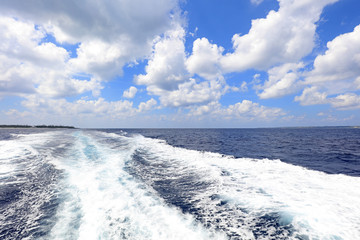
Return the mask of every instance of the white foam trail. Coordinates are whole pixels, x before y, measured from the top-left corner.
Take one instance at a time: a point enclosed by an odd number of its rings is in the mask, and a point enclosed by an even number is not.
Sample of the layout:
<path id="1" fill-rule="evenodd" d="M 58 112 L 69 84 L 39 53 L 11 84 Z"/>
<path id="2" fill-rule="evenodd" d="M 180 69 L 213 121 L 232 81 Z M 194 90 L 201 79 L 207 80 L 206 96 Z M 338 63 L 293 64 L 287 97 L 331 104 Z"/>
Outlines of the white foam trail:
<path id="1" fill-rule="evenodd" d="M 5 178 L 11 176 L 13 171 L 15 170 L 15 166 L 11 163 L 14 158 L 22 153 L 21 149 L 12 142 L 8 141 L 0 141 L 0 150 L 1 148 L 0 155 L 0 179 Z M 5 184 L 2 182 L 0 182 L 0 184 Z"/>
<path id="2" fill-rule="evenodd" d="M 140 136 L 130 137 L 120 136 L 115 134 L 78 132 L 73 136 L 68 135 L 73 131 L 65 132 L 58 131 L 39 134 L 21 135 L 15 140 L 0 141 L 0 181 L 24 170 L 36 176 L 37 166 L 34 160 L 49 161 L 64 172 L 64 180 L 57 186 L 62 202 L 54 218 L 57 222 L 46 239 L 221 239 L 225 237 L 214 230 L 205 228 L 196 223 L 193 216 L 181 213 L 178 209 L 167 205 L 150 186 L 156 179 L 154 178 L 145 183 L 136 179 L 126 171 L 126 163 L 133 161 L 132 154 L 136 151 L 145 152 L 153 164 L 166 164 L 169 168 L 159 169 L 165 177 L 174 178 L 189 175 L 197 176 L 198 180 L 209 183 L 209 187 L 204 191 L 199 191 L 189 200 L 199 209 L 205 222 L 218 227 L 227 233 L 231 232 L 245 239 L 277 239 L 277 230 L 273 225 L 257 224 L 265 214 L 278 214 L 280 226 L 292 225 L 296 233 L 282 232 L 291 239 L 357 239 L 360 235 L 360 178 L 341 175 L 331 175 L 284 163 L 278 160 L 242 158 L 238 159 L 213 153 L 202 152 L 171 147 L 163 141 L 146 138 Z M 29 222 L 39 219 L 41 215 L 40 207 L 48 200 L 50 188 L 36 197 L 24 198 L 9 206 L 10 211 L 24 207 L 31 201 L 33 205 L 32 211 L 27 218 Z M 6 183 L 23 183 L 27 179 L 19 177 Z M 259 225 L 264 234 L 260 236 L 254 235 Z M 107 144 L 106 139 L 115 139 L 114 144 Z M 236 224 L 240 218 L 242 222 L 240 227 Z M 30 161 L 23 161 L 24 157 Z"/>
<path id="3" fill-rule="evenodd" d="M 219 195 L 219 201 L 226 200 L 228 208 L 236 209 L 243 208 L 247 211 L 245 222 L 242 228 L 247 226 L 248 231 L 225 226 L 234 220 L 230 215 L 225 219 L 226 223 L 223 227 L 240 235 L 247 239 L 256 238 L 250 233 L 255 227 L 256 219 L 267 214 L 279 213 L 279 225 L 292 224 L 297 233 L 290 236 L 314 239 L 357 239 L 360 235 L 360 178 L 341 175 L 331 175 L 284 163 L 278 160 L 258 159 L 252 159 L 246 158 L 238 159 L 213 153 L 201 152 L 172 147 L 162 141 L 136 136 L 137 144 L 150 156 L 152 161 L 165 162 L 171 163 L 174 167 L 171 171 L 177 172 L 182 171 L 184 175 L 195 171 L 201 180 L 214 182 L 211 192 L 200 193 L 191 200 L 198 200 L 198 207 L 208 212 L 209 216 L 214 216 L 214 209 L 217 204 L 210 200 L 211 195 Z M 277 230 L 271 227 L 265 230 L 268 238 Z"/>
<path id="4" fill-rule="evenodd" d="M 0 141 L 0 182 L 1 192 L 3 204 L 1 209 L 0 224 L 0 239 L 32 239 L 31 232 L 39 233 L 47 230 L 47 224 L 39 225 L 40 221 L 44 216 L 44 211 L 43 207 L 51 201 L 54 193 L 53 191 L 51 178 L 53 173 L 49 173 L 44 177 L 42 174 L 47 170 L 46 165 L 46 157 L 34 147 L 33 142 L 27 141 L 33 137 L 17 136 L 17 139 Z M 9 236 L 8 234 L 14 234 Z"/>
<path id="5" fill-rule="evenodd" d="M 77 140 L 68 157 L 52 161 L 55 165 L 66 173 L 66 177 L 62 183 L 63 203 L 56 216 L 57 222 L 50 235 L 50 239 L 172 239 L 224 239 L 223 235 L 212 232 L 197 224 L 192 216 L 183 214 L 177 209 L 168 206 L 149 188 L 135 179 L 124 170 L 125 162 L 131 160 L 131 156 L 136 146 L 129 142 L 128 147 L 121 150 L 114 150 L 94 140 L 93 136 L 78 132 L 75 136 Z"/>
<path id="6" fill-rule="evenodd" d="M 30 164 L 23 159 L 29 159 L 34 158 L 39 154 L 34 148 L 29 145 L 20 142 L 9 140 L 7 141 L 0 141 L 0 179 L 7 179 L 7 182 L 1 180 L 0 185 L 7 184 L 13 184 L 17 182 L 19 183 L 23 181 L 19 178 L 12 177 L 9 181 L 9 178 L 13 176 L 17 173 L 23 171 L 25 167 L 28 168 L 33 168 L 35 164 Z"/>

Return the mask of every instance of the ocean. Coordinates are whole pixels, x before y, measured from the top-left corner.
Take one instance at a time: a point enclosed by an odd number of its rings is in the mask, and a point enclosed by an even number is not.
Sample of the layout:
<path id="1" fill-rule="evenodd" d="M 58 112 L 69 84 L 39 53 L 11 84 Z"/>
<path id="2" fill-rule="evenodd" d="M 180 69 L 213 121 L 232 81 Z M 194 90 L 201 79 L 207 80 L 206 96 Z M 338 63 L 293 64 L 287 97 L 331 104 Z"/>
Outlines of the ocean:
<path id="1" fill-rule="evenodd" d="M 349 127 L 325 127 L 321 128 L 213 129 L 0 129 L 0 239 L 156 239 L 292 239 L 351 240 L 360 239 L 360 129 Z"/>

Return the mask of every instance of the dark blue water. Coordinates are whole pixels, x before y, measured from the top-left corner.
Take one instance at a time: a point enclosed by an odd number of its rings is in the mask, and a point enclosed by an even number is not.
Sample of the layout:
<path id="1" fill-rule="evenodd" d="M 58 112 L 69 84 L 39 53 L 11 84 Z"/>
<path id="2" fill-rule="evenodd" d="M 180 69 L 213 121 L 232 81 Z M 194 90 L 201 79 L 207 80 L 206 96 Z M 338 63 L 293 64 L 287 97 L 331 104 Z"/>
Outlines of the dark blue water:
<path id="1" fill-rule="evenodd" d="M 357 239 L 360 235 L 360 153 L 360 129 L 348 127 L 326 128 L 225 129 L 79 129 L 75 130 L 33 129 L 0 129 L 0 239 L 181 239 L 351 239 Z"/>
<path id="2" fill-rule="evenodd" d="M 124 129 L 128 134 L 137 133 L 147 137 L 165 140 L 170 145 L 183 148 L 201 151 L 209 151 L 233 156 L 237 158 L 246 157 L 260 159 L 264 158 L 275 159 L 279 159 L 284 162 L 332 174 L 344 174 L 352 176 L 360 176 L 360 128 L 344 127 L 325 127 L 321 128 L 277 128 L 255 129 Z M 116 130 L 105 130 L 111 132 L 116 132 Z"/>

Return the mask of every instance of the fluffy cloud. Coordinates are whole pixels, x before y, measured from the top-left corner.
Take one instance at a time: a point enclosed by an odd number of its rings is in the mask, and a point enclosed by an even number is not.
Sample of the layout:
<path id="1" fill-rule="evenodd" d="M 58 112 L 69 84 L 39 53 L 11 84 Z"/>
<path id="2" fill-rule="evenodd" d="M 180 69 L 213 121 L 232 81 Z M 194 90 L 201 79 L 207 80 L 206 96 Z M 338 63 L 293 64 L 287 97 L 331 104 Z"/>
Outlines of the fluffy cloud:
<path id="1" fill-rule="evenodd" d="M 233 37 L 234 52 L 223 55 L 224 49 L 218 45 L 210 43 L 208 39 L 202 38 L 194 41 L 191 55 L 187 59 L 184 47 L 184 32 L 181 27 L 168 33 L 156 43 L 152 55 L 146 68 L 146 74 L 135 77 L 136 84 L 145 84 L 149 93 L 160 96 L 161 103 L 165 106 L 188 106 L 192 104 L 206 104 L 213 101 L 217 101 L 225 92 L 227 87 L 222 78 L 223 73 L 246 70 L 252 68 L 267 70 L 274 65 L 278 65 L 268 71 L 269 79 L 261 86 L 257 86 L 257 90 L 263 90 L 259 93 L 259 97 L 264 99 L 278 97 L 293 93 L 301 87 L 299 81 L 300 69 L 304 67 L 304 63 L 294 64 L 299 60 L 311 52 L 314 46 L 316 24 L 324 7 L 329 4 L 336 2 L 338 0 L 323 0 L 315 2 L 308 0 L 297 0 L 293 1 L 279 0 L 280 6 L 278 11 L 270 11 L 266 18 L 253 20 L 251 29 L 248 34 L 241 36 L 236 33 Z M 196 81 L 190 78 L 197 75 L 201 77 L 207 81 Z"/>
<path id="2" fill-rule="evenodd" d="M 6 110 L 5 115 L 17 118 L 18 119 L 20 119 L 26 117 L 31 116 L 31 113 L 26 111 L 22 112 L 19 111 L 15 109 L 11 109 L 7 111 Z"/>
<path id="3" fill-rule="evenodd" d="M 192 74 L 196 74 L 207 79 L 211 80 L 221 77 L 221 70 L 218 64 L 224 50 L 222 47 L 219 47 L 215 44 L 210 44 L 207 38 L 202 38 L 194 41 L 192 51 L 192 55 L 187 59 L 186 64 L 188 71 Z"/>
<path id="4" fill-rule="evenodd" d="M 211 116 L 215 118 L 227 119 L 229 120 L 233 119 L 254 120 L 261 120 L 259 121 L 268 120 L 272 120 L 286 115 L 282 109 L 278 108 L 271 108 L 263 106 L 257 103 L 255 103 L 249 100 L 244 100 L 242 101 L 227 107 L 223 107 L 217 102 L 212 102 L 206 105 L 201 106 L 197 107 L 191 109 L 190 115 L 195 116 Z"/>
<path id="5" fill-rule="evenodd" d="M 59 97 L 76 95 L 88 91 L 92 91 L 94 95 L 98 95 L 102 85 L 96 80 L 92 79 L 88 81 L 75 79 L 71 75 L 66 66 L 70 54 L 63 48 L 48 42 L 41 42 L 45 35 L 44 30 L 36 27 L 33 23 L 17 20 L 7 17 L 0 17 L 0 38 L 2 42 L 0 46 L 0 95 L 21 95 L 33 93 L 37 93 L 51 97 Z"/>
<path id="6" fill-rule="evenodd" d="M 87 100 L 81 99 L 74 102 L 69 102 L 64 99 L 52 99 L 42 98 L 34 96 L 31 96 L 22 102 L 23 107 L 24 106 L 32 112 L 39 114 L 39 116 L 45 116 L 53 114 L 61 117 L 70 116 L 102 116 L 106 116 L 119 117 L 129 115 L 127 116 L 131 116 L 136 112 L 132 107 L 132 103 L 128 101 L 108 102 L 104 99 L 100 98 L 96 100 Z"/>
<path id="7" fill-rule="evenodd" d="M 301 96 L 297 96 L 295 97 L 295 101 L 299 101 L 301 105 L 308 105 L 325 104 L 329 104 L 333 107 L 340 110 L 351 110 L 360 108 L 360 96 L 354 93 L 347 93 L 338 95 L 334 97 L 330 97 L 324 92 L 319 92 L 317 88 L 316 87 L 313 87 L 309 88 L 305 88 Z"/>
<path id="8" fill-rule="evenodd" d="M 21 21 L 10 17 L 0 16 L 0 35 L 1 41 L 0 50 L 1 55 L 10 59 L 20 59 L 23 61 L 30 62 L 35 65 L 39 65 L 47 67 L 54 67 L 54 65 L 58 65 L 63 66 L 64 61 L 69 58 L 67 51 L 65 49 L 57 47 L 52 43 L 41 43 L 41 41 L 46 35 L 45 31 L 41 28 L 36 28 L 35 24 L 27 21 Z"/>
<path id="9" fill-rule="evenodd" d="M 5 0 L 0 3 L 0 55 L 0 95 L 22 95 L 32 93 L 36 93 L 50 97 L 59 97 L 72 96 L 90 91 L 97 97 L 102 87 L 101 82 L 110 80 L 116 76 L 122 74 L 122 67 L 126 64 L 146 56 L 150 53 L 154 38 L 165 31 L 171 29 L 176 17 L 177 0 L 158 0 L 148 1 L 140 0 L 130 1 L 126 0 L 120 1 L 105 0 L 101 2 L 90 0 L 79 2 L 67 0 L 55 2 L 49 2 L 45 0 L 35 1 Z M 75 44 L 77 56 L 72 58 L 69 53 L 57 43 Z M 48 42 L 47 37 L 52 34 L 58 43 Z M 86 76 L 87 80 L 82 77 L 76 77 L 79 75 Z"/>
<path id="10" fill-rule="evenodd" d="M 353 93 L 349 93 L 345 94 L 339 95 L 334 98 L 330 99 L 331 104 L 336 108 L 341 109 L 339 110 L 344 110 L 359 109 L 360 107 L 360 96 Z"/>
<path id="11" fill-rule="evenodd" d="M 124 91 L 123 93 L 123 97 L 128 98 L 134 98 L 134 96 L 135 96 L 137 92 L 137 88 L 133 86 L 132 85 L 129 89 Z"/>
<path id="12" fill-rule="evenodd" d="M 360 24 L 352 32 L 340 35 L 327 44 L 328 50 L 322 55 L 317 56 L 314 62 L 314 69 L 306 74 L 304 84 L 306 84 L 310 87 L 305 88 L 301 96 L 295 97 L 295 100 L 300 102 L 303 105 L 328 104 L 335 108 L 342 110 L 349 110 L 359 108 L 359 96 L 353 92 L 360 89 Z"/>
<path id="13" fill-rule="evenodd" d="M 221 96 L 225 93 L 226 89 L 221 82 L 217 81 L 205 81 L 198 83 L 193 79 L 191 79 L 186 82 L 179 85 L 178 89 L 173 91 L 162 91 L 157 93 L 160 95 L 160 101 L 164 106 L 177 107 L 181 107 L 193 105 L 201 105 L 206 104 L 212 101 L 219 100 Z"/>
<path id="14" fill-rule="evenodd" d="M 154 40 L 163 33 L 170 30 L 176 21 L 177 1 L 173 0 L 136 1 L 105 1 L 101 2 L 90 0 L 81 2 L 68 1 L 50 2 L 43 0 L 34 2 L 10 1 L 5 0 L 0 3 L 0 96 L 9 95 L 16 95 L 21 96 L 25 99 L 21 104 L 28 109 L 26 116 L 32 115 L 39 117 L 53 116 L 66 117 L 76 116 L 109 117 L 117 119 L 130 117 L 150 110 L 156 106 L 157 102 L 153 99 L 140 103 L 136 109 L 131 101 L 108 101 L 103 98 L 92 100 L 81 99 L 70 102 L 63 98 L 90 92 L 96 97 L 100 95 L 103 81 L 111 80 L 114 76 L 122 74 L 122 68 L 125 64 L 144 58 L 150 54 Z M 62 45 L 75 44 L 76 55 L 71 55 Z M 131 98 L 135 96 L 137 89 L 132 87 L 124 93 L 124 97 Z M 8 111 L 8 115 L 25 116 L 15 109 Z M 50 34 L 54 37 L 56 42 L 48 42 Z"/>
<path id="15" fill-rule="evenodd" d="M 223 112 L 229 116 L 233 116 L 239 118 L 246 118 L 255 119 L 259 118 L 264 119 L 270 119 L 285 115 L 285 113 L 279 108 L 268 108 L 264 106 L 262 106 L 249 100 L 243 100 L 243 101 L 230 106 Z"/>
<path id="16" fill-rule="evenodd" d="M 213 54 L 218 50 L 205 39 L 195 41 L 194 46 L 194 54 L 187 59 L 186 56 L 184 41 L 185 31 L 181 26 L 177 26 L 177 28 L 168 32 L 156 42 L 153 52 L 146 68 L 146 74 L 136 76 L 134 81 L 138 84 L 142 84 L 147 85 L 147 91 L 151 94 L 159 96 L 161 104 L 166 107 L 186 107 L 192 105 L 199 105 L 220 99 L 221 95 L 226 92 L 226 85 L 221 75 L 213 73 L 202 72 L 202 69 L 206 68 L 206 64 L 201 63 L 206 58 L 207 50 L 214 48 Z M 201 81 L 190 77 L 196 73 L 208 79 Z"/>
<path id="17" fill-rule="evenodd" d="M 142 102 L 140 103 L 138 108 L 138 112 L 144 112 L 148 111 L 152 109 L 157 105 L 157 101 L 152 98 L 146 102 Z"/>
<path id="18" fill-rule="evenodd" d="M 314 46 L 314 42 L 316 26 L 316 22 L 318 21 L 323 8 L 327 5 L 335 2 L 338 0 L 323 0 L 319 1 L 305 0 L 279 0 L 280 7 L 278 11 L 270 11 L 266 18 L 258 19 L 252 21 L 252 26 L 248 34 L 243 35 L 235 34 L 232 39 L 233 43 L 234 53 L 227 53 L 221 60 L 221 65 L 225 72 L 241 71 L 252 68 L 265 70 L 275 65 L 290 62 L 296 62 L 311 52 Z"/>
<path id="19" fill-rule="evenodd" d="M 315 36 L 316 24 L 320 17 L 322 10 L 327 5 L 335 2 L 338 0 L 323 0 L 314 2 L 310 0 L 279 0 L 279 11 L 270 11 L 266 18 L 256 19 L 252 21 L 250 32 L 244 35 L 235 34 L 232 39 L 233 43 L 234 52 L 223 55 L 224 49 L 216 44 L 211 44 L 208 39 L 204 38 L 198 39 L 193 43 L 193 50 L 191 56 L 187 59 L 186 64 L 188 71 L 192 74 L 196 74 L 207 79 L 213 79 L 225 73 L 245 71 L 252 68 L 269 71 L 269 79 L 259 88 L 263 91 L 258 95 L 262 98 L 268 98 L 279 97 L 295 92 L 300 86 L 297 80 L 299 73 L 299 69 L 304 67 L 301 62 L 301 65 L 294 64 L 312 51 L 315 45 Z M 260 1 L 252 1 L 254 4 Z"/>
<path id="20" fill-rule="evenodd" d="M 75 116 L 80 117 L 102 117 L 114 119 L 125 119 L 151 110 L 157 103 L 154 99 L 151 99 L 146 102 L 141 102 L 137 108 L 133 107 L 133 102 L 127 100 L 119 101 L 107 101 L 103 98 L 99 98 L 95 100 L 80 99 L 73 102 L 70 102 L 64 99 L 54 99 L 44 98 L 33 95 L 27 97 L 26 100 L 22 101 L 22 105 L 30 110 L 25 114 L 35 114 L 39 117 L 45 118 L 51 116 L 57 116 L 65 118 Z M 11 111 L 7 114 L 13 114 L 15 111 Z"/>
<path id="21" fill-rule="evenodd" d="M 173 9 L 177 7 L 177 2 L 173 0 L 154 0 L 150 1 L 144 0 L 105 0 L 100 2 L 95 0 L 74 1 L 70 0 L 66 0 L 51 2 L 44 0 L 33 1 L 11 0 L 5 0 L 1 2 L 1 12 L 6 15 L 21 17 L 30 19 L 34 22 L 46 26 L 47 31 L 52 32 L 57 40 L 61 42 L 76 43 L 85 41 L 89 39 L 98 39 L 105 42 L 109 42 L 120 37 L 129 38 L 135 42 L 143 44 L 150 40 L 151 42 L 153 37 L 165 31 L 170 26 L 169 14 Z"/>
<path id="22" fill-rule="evenodd" d="M 323 92 L 324 93 L 320 93 L 316 87 L 311 87 L 309 88 L 305 88 L 303 91 L 301 96 L 296 96 L 294 100 L 300 102 L 300 104 L 305 106 L 307 105 L 324 104 L 328 103 L 327 96 L 327 94 Z"/>
<path id="23" fill-rule="evenodd" d="M 33 81 L 31 79 L 32 76 L 36 76 L 36 71 L 32 68 L 24 64 L 19 63 L 3 55 L 0 55 L 0 96 L 13 95 L 17 95 L 33 93 L 36 91 Z"/>
<path id="24" fill-rule="evenodd" d="M 336 86 L 335 89 L 329 89 L 335 91 L 337 90 L 344 91 L 346 86 L 348 89 L 359 89 L 360 67 L 360 25 L 358 25 L 353 32 L 348 33 L 338 36 L 327 44 L 328 49 L 325 54 L 317 56 L 314 62 L 314 68 L 308 75 L 305 83 L 327 87 L 331 84 L 328 82 L 332 82 L 331 86 Z M 344 85 L 339 90 L 339 85 Z M 336 82 L 341 82 L 341 84 L 336 84 Z"/>
<path id="25" fill-rule="evenodd" d="M 221 114 L 221 104 L 217 101 L 213 101 L 209 103 L 208 104 L 199 106 L 195 106 L 190 109 L 189 115 L 192 116 L 206 116 L 211 115 L 216 116 L 220 114 Z"/>
<path id="26" fill-rule="evenodd" d="M 47 74 L 42 73 L 44 77 L 49 76 L 49 78 L 41 82 L 39 86 L 37 87 L 36 92 L 42 96 L 46 97 L 59 98 L 72 96 L 76 96 L 83 93 L 91 91 L 93 96 L 97 97 L 100 96 L 100 92 L 103 87 L 100 82 L 95 78 L 88 80 L 81 80 L 70 78 L 69 76 L 57 73 L 51 72 Z"/>
<path id="27" fill-rule="evenodd" d="M 146 75 L 139 75 L 135 77 L 135 82 L 138 84 L 143 84 L 149 86 L 150 91 L 155 94 L 159 91 L 166 90 L 168 91 L 177 89 L 178 85 L 184 82 L 188 78 L 188 74 L 185 68 L 185 61 L 186 57 L 184 44 L 185 30 L 181 26 L 177 26 L 176 29 L 166 32 L 164 38 L 159 38 L 154 47 L 153 52 L 146 68 Z"/>
<path id="28" fill-rule="evenodd" d="M 257 87 L 264 90 L 258 94 L 260 98 L 264 99 L 271 98 L 281 97 L 290 94 L 299 89 L 300 85 L 298 81 L 300 73 L 297 71 L 305 66 L 303 63 L 294 64 L 290 63 L 269 69 L 268 73 L 268 79 L 263 86 Z"/>
<path id="29" fill-rule="evenodd" d="M 122 42 L 107 43 L 102 41 L 96 40 L 90 40 L 88 41 L 82 42 L 77 50 L 77 57 L 69 60 L 69 66 L 72 72 L 79 73 L 86 73 L 101 79 L 104 81 L 108 81 L 118 75 L 122 75 L 122 68 L 125 63 L 131 59 L 131 54 L 126 49 L 130 47 L 136 47 L 131 44 L 125 44 Z"/>
<path id="30" fill-rule="evenodd" d="M 355 109 L 359 108 L 359 97 L 356 91 L 360 89 L 360 25 L 350 33 L 341 35 L 328 43 L 326 52 L 315 59 L 313 69 L 304 75 L 304 63 L 297 63 L 314 49 L 316 24 L 324 7 L 338 0 L 279 0 L 279 11 L 270 11 L 265 18 L 253 20 L 250 31 L 244 35 L 235 34 L 232 39 L 234 51 L 230 52 L 205 38 L 195 39 L 191 52 L 185 52 L 186 31 L 179 15 L 178 0 L 106 0 L 101 2 L 93 0 L 75 1 L 68 0 L 52 2 L 41 0 L 33 1 L 5 0 L 0 3 L 0 96 L 16 95 L 24 98 L 23 104 L 30 112 L 48 114 L 54 113 L 60 116 L 83 115 L 111 116 L 117 118 L 132 116 L 161 107 L 179 107 L 190 111 L 190 115 L 199 116 L 211 115 L 237 119 L 275 119 L 285 114 L 281 109 L 262 106 L 249 100 L 244 100 L 226 107 L 221 106 L 220 99 L 230 88 L 234 91 L 247 91 L 249 85 L 243 80 L 240 88 L 230 87 L 226 84 L 224 76 L 232 72 L 240 72 L 251 69 L 268 71 L 268 79 L 261 83 L 257 82 L 255 86 L 258 96 L 262 99 L 280 97 L 294 93 L 301 88 L 305 88 L 300 96 L 294 97 L 301 105 L 328 104 L 340 110 Z M 111 102 L 99 97 L 104 84 L 116 76 L 122 75 L 123 66 L 146 59 L 145 73 L 134 77 L 135 84 L 146 86 L 147 93 L 155 97 L 134 107 L 132 102 L 128 100 Z M 96 100 L 81 99 L 70 102 L 63 98 L 71 96 L 86 96 L 91 92 Z M 123 92 L 123 98 L 134 98 L 138 89 L 133 86 Z M 12 109 L 9 114 L 21 116 L 21 112 Z M 75 55 L 66 50 L 70 46 L 77 51 Z M 260 4 L 263 0 L 250 0 L 254 4 Z"/>

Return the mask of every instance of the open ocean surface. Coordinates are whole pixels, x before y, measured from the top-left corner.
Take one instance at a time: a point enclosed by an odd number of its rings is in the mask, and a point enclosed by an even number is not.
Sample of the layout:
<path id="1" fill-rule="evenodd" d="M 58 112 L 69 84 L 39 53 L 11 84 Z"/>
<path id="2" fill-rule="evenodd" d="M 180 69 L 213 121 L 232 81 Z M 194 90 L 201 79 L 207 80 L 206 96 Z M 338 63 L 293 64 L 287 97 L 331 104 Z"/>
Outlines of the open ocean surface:
<path id="1" fill-rule="evenodd" d="M 137 239 L 169 240 L 174 239 L 284 239 L 353 240 L 360 239 L 360 129 L 347 127 L 329 128 L 220 129 L 74 129 L 57 130 L 47 129 L 0 129 L 0 239 Z"/>

